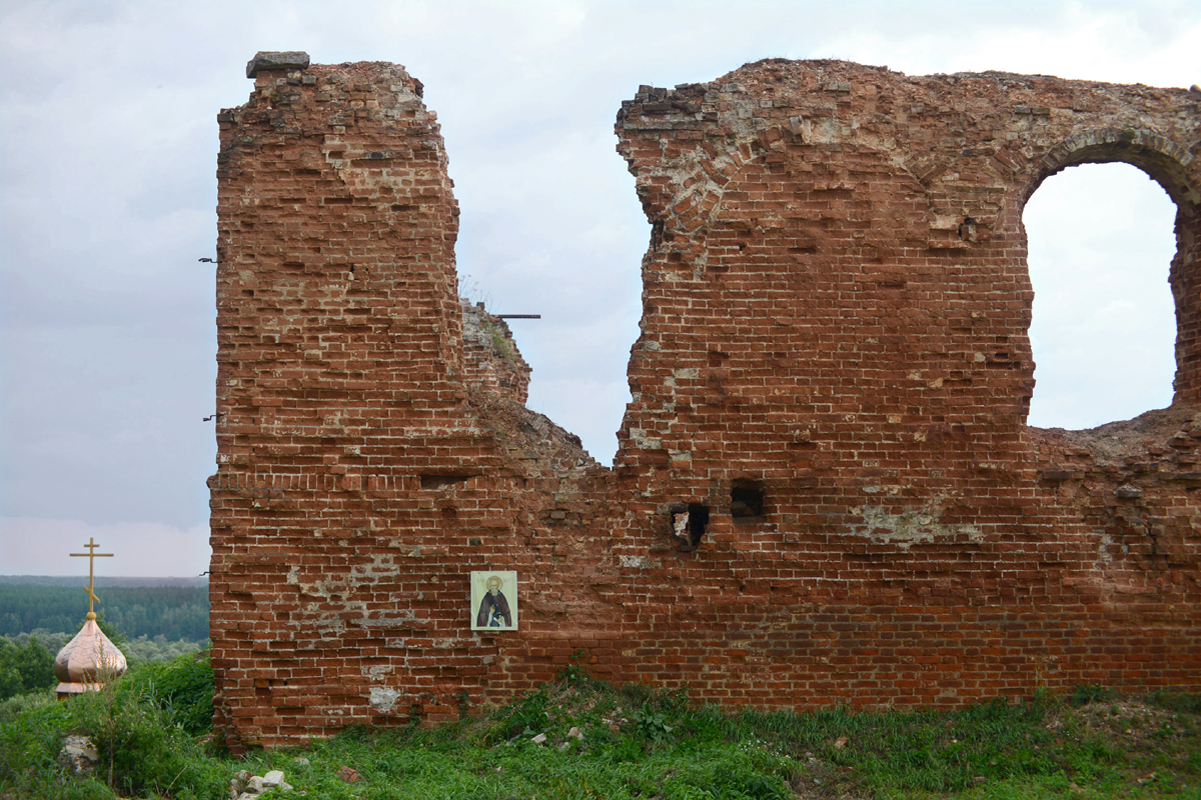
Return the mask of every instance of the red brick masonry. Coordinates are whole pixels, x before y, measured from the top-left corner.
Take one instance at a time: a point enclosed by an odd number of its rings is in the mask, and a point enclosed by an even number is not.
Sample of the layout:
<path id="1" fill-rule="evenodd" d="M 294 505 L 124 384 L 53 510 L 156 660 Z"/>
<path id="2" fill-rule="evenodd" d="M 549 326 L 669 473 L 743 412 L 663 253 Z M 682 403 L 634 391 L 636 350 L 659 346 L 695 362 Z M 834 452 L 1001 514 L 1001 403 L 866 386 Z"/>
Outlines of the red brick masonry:
<path id="1" fill-rule="evenodd" d="M 643 266 L 644 314 L 628 370 L 632 393 L 613 470 L 597 465 L 568 433 L 523 407 L 528 370 L 499 319 L 459 303 L 453 254 L 459 218 L 438 123 L 421 101 L 421 84 L 395 64 L 291 65 L 261 65 L 249 104 L 219 114 L 218 467 L 212 487 L 212 631 L 218 724 L 234 742 L 278 745 L 330 734 L 346 724 L 442 719 L 548 681 L 577 651 L 596 676 L 692 689 L 696 698 L 734 707 L 960 706 L 977 700 L 1094 683 L 1130 689 L 1201 686 L 1199 511 L 1201 428 L 1201 93 L 995 73 L 918 77 L 838 61 L 759 61 L 709 84 L 643 89 L 618 113 L 617 134 L 654 232 Z M 1177 202 L 1178 253 L 1170 269 L 1179 325 L 1174 406 L 1086 433 L 1026 427 L 1034 370 L 1027 333 L 1032 301 L 1021 209 L 1042 180 L 1070 164 L 1122 160 L 1147 170 Z M 516 569 L 520 577 L 521 630 L 501 634 L 470 631 L 469 572 Z"/>

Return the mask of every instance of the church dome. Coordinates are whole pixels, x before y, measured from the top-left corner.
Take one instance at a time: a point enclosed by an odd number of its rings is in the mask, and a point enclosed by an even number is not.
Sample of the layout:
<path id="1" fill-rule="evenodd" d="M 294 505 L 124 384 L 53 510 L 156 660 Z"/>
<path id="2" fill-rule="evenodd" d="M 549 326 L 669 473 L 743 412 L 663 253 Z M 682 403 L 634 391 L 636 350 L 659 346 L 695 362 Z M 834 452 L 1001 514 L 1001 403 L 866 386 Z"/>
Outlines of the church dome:
<path id="1" fill-rule="evenodd" d="M 59 696 L 97 690 L 107 682 L 119 677 L 126 671 L 127 663 L 123 654 L 100 629 L 95 620 L 95 614 L 89 613 L 83 629 L 59 651 L 54 663 L 54 671 L 61 683 L 55 688 Z"/>

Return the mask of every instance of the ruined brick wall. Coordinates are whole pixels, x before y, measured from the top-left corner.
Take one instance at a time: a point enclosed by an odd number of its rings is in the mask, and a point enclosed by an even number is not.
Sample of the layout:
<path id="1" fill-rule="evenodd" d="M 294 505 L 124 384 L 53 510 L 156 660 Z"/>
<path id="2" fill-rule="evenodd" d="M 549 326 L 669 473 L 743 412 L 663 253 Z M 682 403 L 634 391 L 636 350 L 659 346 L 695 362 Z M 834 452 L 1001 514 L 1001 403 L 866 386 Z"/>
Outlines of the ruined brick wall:
<path id="1" fill-rule="evenodd" d="M 1126 688 L 1201 686 L 1201 569 L 1197 459 L 1201 441 L 1201 287 L 1198 278 L 1201 94 L 1003 74 L 916 77 L 840 62 L 761 61 L 709 84 L 642 90 L 619 113 L 618 136 L 654 232 L 643 266 L 644 314 L 630 364 L 631 393 L 613 471 L 596 466 L 571 435 L 522 406 L 528 372 L 506 372 L 454 290 L 456 210 L 436 122 L 420 101 L 420 84 L 394 64 L 261 67 L 249 104 L 223 113 L 219 189 L 219 470 L 213 477 L 213 635 L 219 724 L 235 742 L 286 743 L 355 723 L 444 718 L 546 681 L 578 651 L 598 676 L 692 687 L 699 700 L 796 708 L 831 704 L 957 706 L 981 698 L 1096 682 Z M 1092 432 L 1041 431 L 1024 425 L 1034 378 L 1027 333 L 1032 302 L 1021 210 L 1042 179 L 1071 164 L 1112 159 L 1136 164 L 1161 183 L 1177 203 L 1178 252 L 1170 270 L 1179 328 L 1174 406 Z M 472 569 L 517 570 L 521 584 L 521 628 L 513 633 L 470 632 L 467 577 Z"/>
<path id="2" fill-rule="evenodd" d="M 483 301 L 474 305 L 462 299 L 464 372 L 465 380 L 485 387 L 490 391 L 502 394 L 521 404 L 526 403 L 531 370 L 521 355 L 510 329 L 504 320 L 487 312 Z"/>
<path id="3" fill-rule="evenodd" d="M 634 498 L 628 552 L 653 549 L 655 522 L 673 502 L 708 506 L 710 521 L 699 551 L 681 558 L 659 557 L 641 579 L 668 588 L 645 635 L 684 657 L 681 667 L 642 666 L 640 676 L 687 680 L 710 696 L 775 704 L 846 698 L 858 703 L 940 704 L 1082 683 L 1148 686 L 1201 680 L 1198 632 L 1198 386 L 1198 129 L 1201 99 L 1196 93 L 1000 74 L 913 77 L 848 63 L 765 61 L 739 70 L 713 84 L 642 90 L 618 115 L 620 143 L 656 232 L 644 264 L 644 316 L 629 368 L 634 400 L 626 414 L 617 466 L 619 485 Z M 1020 213 L 1041 180 L 1070 164 L 1111 160 L 1133 162 L 1159 181 L 1178 204 L 1178 252 L 1170 273 L 1180 326 L 1173 412 L 1127 425 L 1115 453 L 1097 449 L 1104 436 L 1068 437 L 1025 427 L 1034 370 L 1027 333 L 1032 299 Z M 737 484 L 762 487 L 764 514 L 751 518 L 730 515 Z"/>
<path id="4" fill-rule="evenodd" d="M 438 125 L 421 101 L 421 85 L 396 65 L 305 66 L 301 63 L 259 67 L 249 104 L 220 113 L 221 147 L 218 170 L 218 472 L 211 477 L 212 660 L 217 676 L 216 720 L 234 742 L 278 744 L 379 718 L 401 720 L 413 713 L 452 717 L 463 685 L 478 685 L 497 661 L 497 647 L 463 627 L 470 569 L 534 570 L 529 520 L 596 465 L 570 436 L 508 395 L 491 393 L 468 379 L 453 253 L 458 215 Z M 522 607 L 537 630 L 539 602 Z M 548 556 L 570 561 L 548 542 Z"/>

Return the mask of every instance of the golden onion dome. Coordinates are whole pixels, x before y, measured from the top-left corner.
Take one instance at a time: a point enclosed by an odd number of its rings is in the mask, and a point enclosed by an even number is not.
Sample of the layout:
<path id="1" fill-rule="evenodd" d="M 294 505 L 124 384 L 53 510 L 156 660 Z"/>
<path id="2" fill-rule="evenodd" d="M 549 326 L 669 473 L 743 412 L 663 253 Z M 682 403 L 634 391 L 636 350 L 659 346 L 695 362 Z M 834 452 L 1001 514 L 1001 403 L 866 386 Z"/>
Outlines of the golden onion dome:
<path id="1" fill-rule="evenodd" d="M 123 654 L 100 629 L 96 622 L 95 613 L 88 613 L 86 622 L 78 634 L 59 651 L 54 663 L 54 671 L 61 683 L 55 688 L 58 695 L 77 694 L 87 691 L 94 691 L 124 673 L 128 666 Z"/>

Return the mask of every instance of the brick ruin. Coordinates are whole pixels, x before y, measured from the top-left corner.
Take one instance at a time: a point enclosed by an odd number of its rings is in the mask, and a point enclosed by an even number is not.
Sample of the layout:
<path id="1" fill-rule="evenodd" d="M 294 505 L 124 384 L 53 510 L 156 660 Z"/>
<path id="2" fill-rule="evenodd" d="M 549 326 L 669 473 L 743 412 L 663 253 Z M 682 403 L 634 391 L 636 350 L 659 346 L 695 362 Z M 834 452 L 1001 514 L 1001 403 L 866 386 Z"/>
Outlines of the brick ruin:
<path id="1" fill-rule="evenodd" d="M 1094 683 L 1130 690 L 1201 687 L 1201 262 L 1201 93 L 997 73 L 915 76 L 845 62 L 768 60 L 744 66 L 712 83 L 642 89 L 620 109 L 615 130 L 653 231 L 643 264 L 644 312 L 628 371 L 631 393 L 612 470 L 594 462 L 574 437 L 523 406 L 530 373 L 503 321 L 458 299 L 454 252 L 459 216 L 436 116 L 423 105 L 421 83 L 391 63 L 312 65 L 299 53 L 259 55 L 247 69 L 256 84 L 248 104 L 220 113 L 218 274 L 218 470 L 212 477 L 212 660 L 217 675 L 216 722 L 235 746 L 292 744 L 352 724 L 442 720 L 539 685 L 576 657 L 597 677 L 691 689 L 696 700 L 767 708 L 956 706 Z M 1169 271 L 1178 324 L 1175 399 L 1171 407 L 1081 433 L 1027 427 L 1034 368 L 1028 337 L 1032 299 L 1021 210 L 1043 179 L 1073 164 L 1122 160 L 1148 172 L 1176 201 L 1178 250 Z M 471 631 L 469 572 L 488 569 L 518 572 L 522 613 L 518 631 Z"/>

